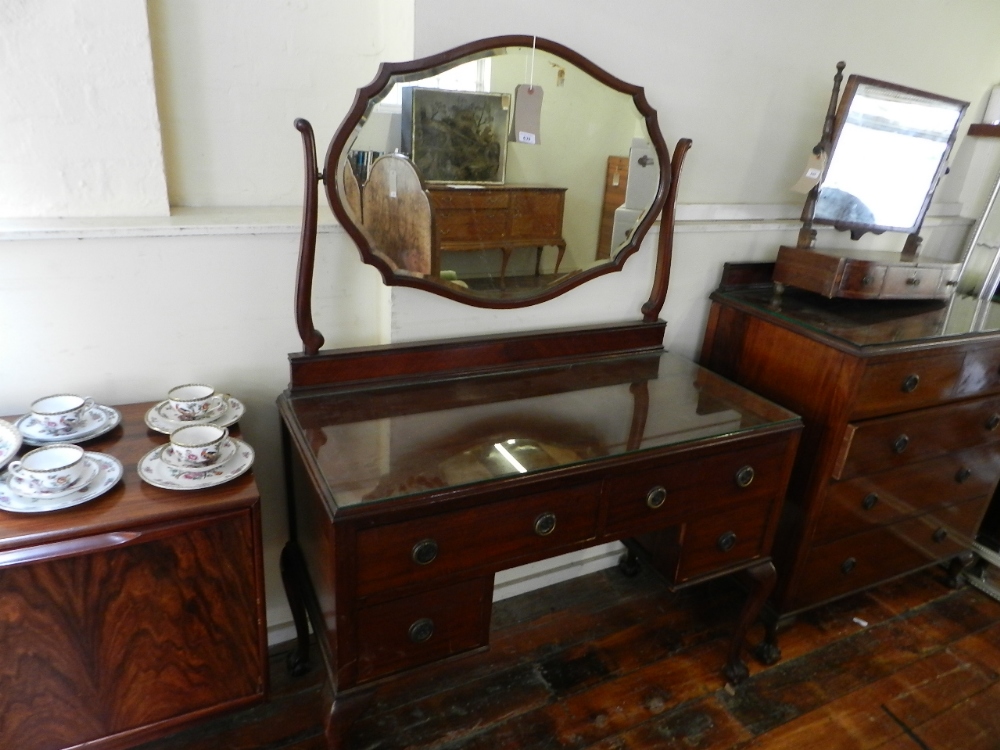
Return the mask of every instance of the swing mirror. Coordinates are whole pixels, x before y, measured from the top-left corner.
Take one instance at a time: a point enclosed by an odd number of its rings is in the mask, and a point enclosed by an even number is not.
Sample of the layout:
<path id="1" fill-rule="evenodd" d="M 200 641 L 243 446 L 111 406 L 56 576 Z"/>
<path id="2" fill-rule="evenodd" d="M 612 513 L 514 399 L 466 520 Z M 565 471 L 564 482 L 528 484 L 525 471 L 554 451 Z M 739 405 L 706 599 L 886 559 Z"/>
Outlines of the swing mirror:
<path id="1" fill-rule="evenodd" d="M 551 41 L 521 35 L 484 40 L 413 62 L 383 64 L 374 82 L 359 91 L 353 108 L 329 146 L 323 170 L 328 199 L 335 214 L 359 246 L 363 259 L 380 270 L 386 283 L 420 288 L 481 307 L 517 307 L 547 300 L 601 274 L 620 269 L 638 246 L 663 204 L 669 183 L 669 157 L 655 117 L 640 88 L 619 80 L 576 53 Z"/>

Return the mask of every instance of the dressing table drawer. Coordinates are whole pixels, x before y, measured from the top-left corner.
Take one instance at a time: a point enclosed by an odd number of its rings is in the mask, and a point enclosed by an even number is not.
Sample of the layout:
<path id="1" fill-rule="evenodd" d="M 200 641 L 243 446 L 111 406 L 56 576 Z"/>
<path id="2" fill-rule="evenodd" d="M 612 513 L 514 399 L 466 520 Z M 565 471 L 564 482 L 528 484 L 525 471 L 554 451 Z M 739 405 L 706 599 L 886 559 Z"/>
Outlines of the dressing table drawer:
<path id="1" fill-rule="evenodd" d="M 362 682 L 487 645 L 493 580 L 490 576 L 457 584 L 361 609 L 358 613 L 358 681 Z"/>
<path id="2" fill-rule="evenodd" d="M 926 268 L 903 266 L 888 266 L 886 272 L 880 296 L 899 299 L 911 298 L 916 299 L 926 299 L 941 296 L 943 276 L 943 269 L 930 267 Z"/>
<path id="3" fill-rule="evenodd" d="M 708 518 L 687 524 L 683 532 L 680 560 L 674 582 L 683 583 L 699 576 L 721 570 L 757 557 L 762 553 L 768 518 L 767 505 L 762 503 L 760 508 L 738 508 L 715 514 Z"/>
<path id="4" fill-rule="evenodd" d="M 991 493 L 1000 474 L 1000 452 L 995 445 L 986 445 L 943 457 L 845 481 L 832 483 L 828 489 L 815 535 L 818 544 L 865 531 L 872 527 L 891 523 L 947 503 L 952 503 Z"/>
<path id="5" fill-rule="evenodd" d="M 935 406 L 949 399 L 959 378 L 965 355 L 959 351 L 951 351 L 943 354 L 918 358 L 912 357 L 867 364 L 859 384 L 851 415 L 854 419 L 878 416 L 918 408 Z"/>
<path id="6" fill-rule="evenodd" d="M 609 478 L 606 489 L 609 500 L 607 531 L 613 533 L 640 532 L 684 522 L 692 517 L 738 504 L 742 505 L 761 497 L 761 507 L 765 507 L 783 490 L 786 438 L 752 446 L 740 446 L 724 452 L 712 452 L 700 457 L 682 458 L 647 469 Z"/>
<path id="7" fill-rule="evenodd" d="M 600 483 L 588 483 L 464 510 L 362 530 L 357 535 L 358 577 L 357 594 L 362 597 L 411 585 L 443 580 L 449 576 L 478 569 L 496 571 L 537 558 L 550 556 L 596 537 L 600 493 Z"/>
<path id="8" fill-rule="evenodd" d="M 881 418 L 847 425 L 840 454 L 832 473 L 833 479 L 844 479 L 943 455 L 997 440 L 1000 436 L 1000 398 L 994 397 L 921 410 L 892 417 Z"/>
<path id="9" fill-rule="evenodd" d="M 990 500 L 990 496 L 982 496 L 915 517 L 822 545 L 810 548 L 793 600 L 794 608 L 810 607 L 824 601 L 951 557 L 968 549 Z"/>

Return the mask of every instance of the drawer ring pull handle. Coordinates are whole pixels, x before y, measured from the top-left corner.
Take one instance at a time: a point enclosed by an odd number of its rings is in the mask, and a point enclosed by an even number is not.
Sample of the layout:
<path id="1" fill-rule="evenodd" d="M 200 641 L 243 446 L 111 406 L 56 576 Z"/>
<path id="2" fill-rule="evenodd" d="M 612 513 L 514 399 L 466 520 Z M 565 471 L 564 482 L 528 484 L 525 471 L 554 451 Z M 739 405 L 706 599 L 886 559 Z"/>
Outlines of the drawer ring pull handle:
<path id="1" fill-rule="evenodd" d="M 439 549 L 438 544 L 434 539 L 428 538 L 417 542 L 413 547 L 411 553 L 411 557 L 414 562 L 419 565 L 427 565 L 434 561 L 438 555 Z"/>
<path id="2" fill-rule="evenodd" d="M 920 379 L 919 375 L 915 374 L 911 374 L 903 380 L 901 387 L 902 392 L 907 393 L 912 393 L 918 386 Z"/>
<path id="3" fill-rule="evenodd" d="M 892 443 L 892 450 L 897 454 L 902 454 L 908 447 L 910 439 L 906 434 L 902 434 Z"/>
<path id="4" fill-rule="evenodd" d="M 429 618 L 421 618 L 412 623 L 408 631 L 409 638 L 414 643 L 422 643 L 428 641 L 432 636 L 434 632 L 434 622 Z"/>
<path id="5" fill-rule="evenodd" d="M 661 507 L 664 503 L 667 495 L 667 491 L 663 486 L 657 485 L 649 490 L 646 496 L 646 504 L 651 509 L 656 509 Z"/>
<path id="6" fill-rule="evenodd" d="M 729 531 L 720 536 L 717 541 L 717 547 L 723 552 L 729 552 L 735 545 L 737 540 L 736 533 Z"/>
<path id="7" fill-rule="evenodd" d="M 939 528 L 932 534 L 932 540 L 936 543 L 941 543 L 948 537 L 948 533 L 944 528 Z"/>
<path id="8" fill-rule="evenodd" d="M 736 474 L 735 477 L 736 484 L 741 488 L 747 488 L 753 481 L 755 476 L 755 472 L 752 466 L 746 465 L 739 469 Z"/>
<path id="9" fill-rule="evenodd" d="M 870 493 L 864 497 L 861 504 L 864 510 L 870 510 L 878 503 L 879 497 L 876 493 Z"/>
<path id="10" fill-rule="evenodd" d="M 546 512 L 541 514 L 535 519 L 534 526 L 534 532 L 540 536 L 546 536 L 552 533 L 556 527 L 556 517 L 554 513 Z"/>
<path id="11" fill-rule="evenodd" d="M 956 482 L 961 484 L 968 480 L 972 475 L 972 470 L 967 467 L 962 467 L 956 472 L 955 479 Z"/>
<path id="12" fill-rule="evenodd" d="M 848 575 L 855 569 L 857 562 L 856 558 L 852 557 L 848 557 L 841 565 L 841 570 L 844 575 Z"/>
<path id="13" fill-rule="evenodd" d="M 1000 427 L 1000 414 L 994 413 L 989 419 L 986 424 L 986 428 L 990 431 L 993 431 Z"/>

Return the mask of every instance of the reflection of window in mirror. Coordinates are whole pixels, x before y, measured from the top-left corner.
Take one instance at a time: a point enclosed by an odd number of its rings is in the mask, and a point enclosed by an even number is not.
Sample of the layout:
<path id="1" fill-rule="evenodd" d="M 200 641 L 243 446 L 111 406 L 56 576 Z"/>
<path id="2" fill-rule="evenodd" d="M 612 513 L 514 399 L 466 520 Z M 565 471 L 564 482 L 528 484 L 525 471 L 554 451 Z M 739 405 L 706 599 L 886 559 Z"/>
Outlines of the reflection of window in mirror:
<path id="1" fill-rule="evenodd" d="M 379 113 L 400 114 L 402 106 L 402 89 L 407 86 L 455 91 L 466 91 L 485 92 L 490 91 L 491 69 L 491 58 L 486 58 L 465 63 L 431 76 L 400 85 L 393 86 L 384 99 L 377 104 L 373 111 Z"/>

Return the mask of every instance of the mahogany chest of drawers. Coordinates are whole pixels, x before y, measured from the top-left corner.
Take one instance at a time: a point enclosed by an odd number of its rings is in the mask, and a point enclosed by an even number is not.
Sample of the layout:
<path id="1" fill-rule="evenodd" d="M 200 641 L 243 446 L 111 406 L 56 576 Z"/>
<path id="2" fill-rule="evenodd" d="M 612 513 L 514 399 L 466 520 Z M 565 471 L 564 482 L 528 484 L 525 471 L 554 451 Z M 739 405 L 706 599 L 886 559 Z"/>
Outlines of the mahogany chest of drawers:
<path id="1" fill-rule="evenodd" d="M 804 416 L 805 429 L 774 551 L 779 580 L 771 601 L 772 630 L 801 611 L 921 567 L 957 559 L 952 577 L 973 558 L 968 551 L 1000 476 L 1000 332 L 977 325 L 975 300 L 905 302 L 826 300 L 807 292 L 788 290 L 777 296 L 769 284 L 721 289 L 714 293 L 701 363 Z"/>

